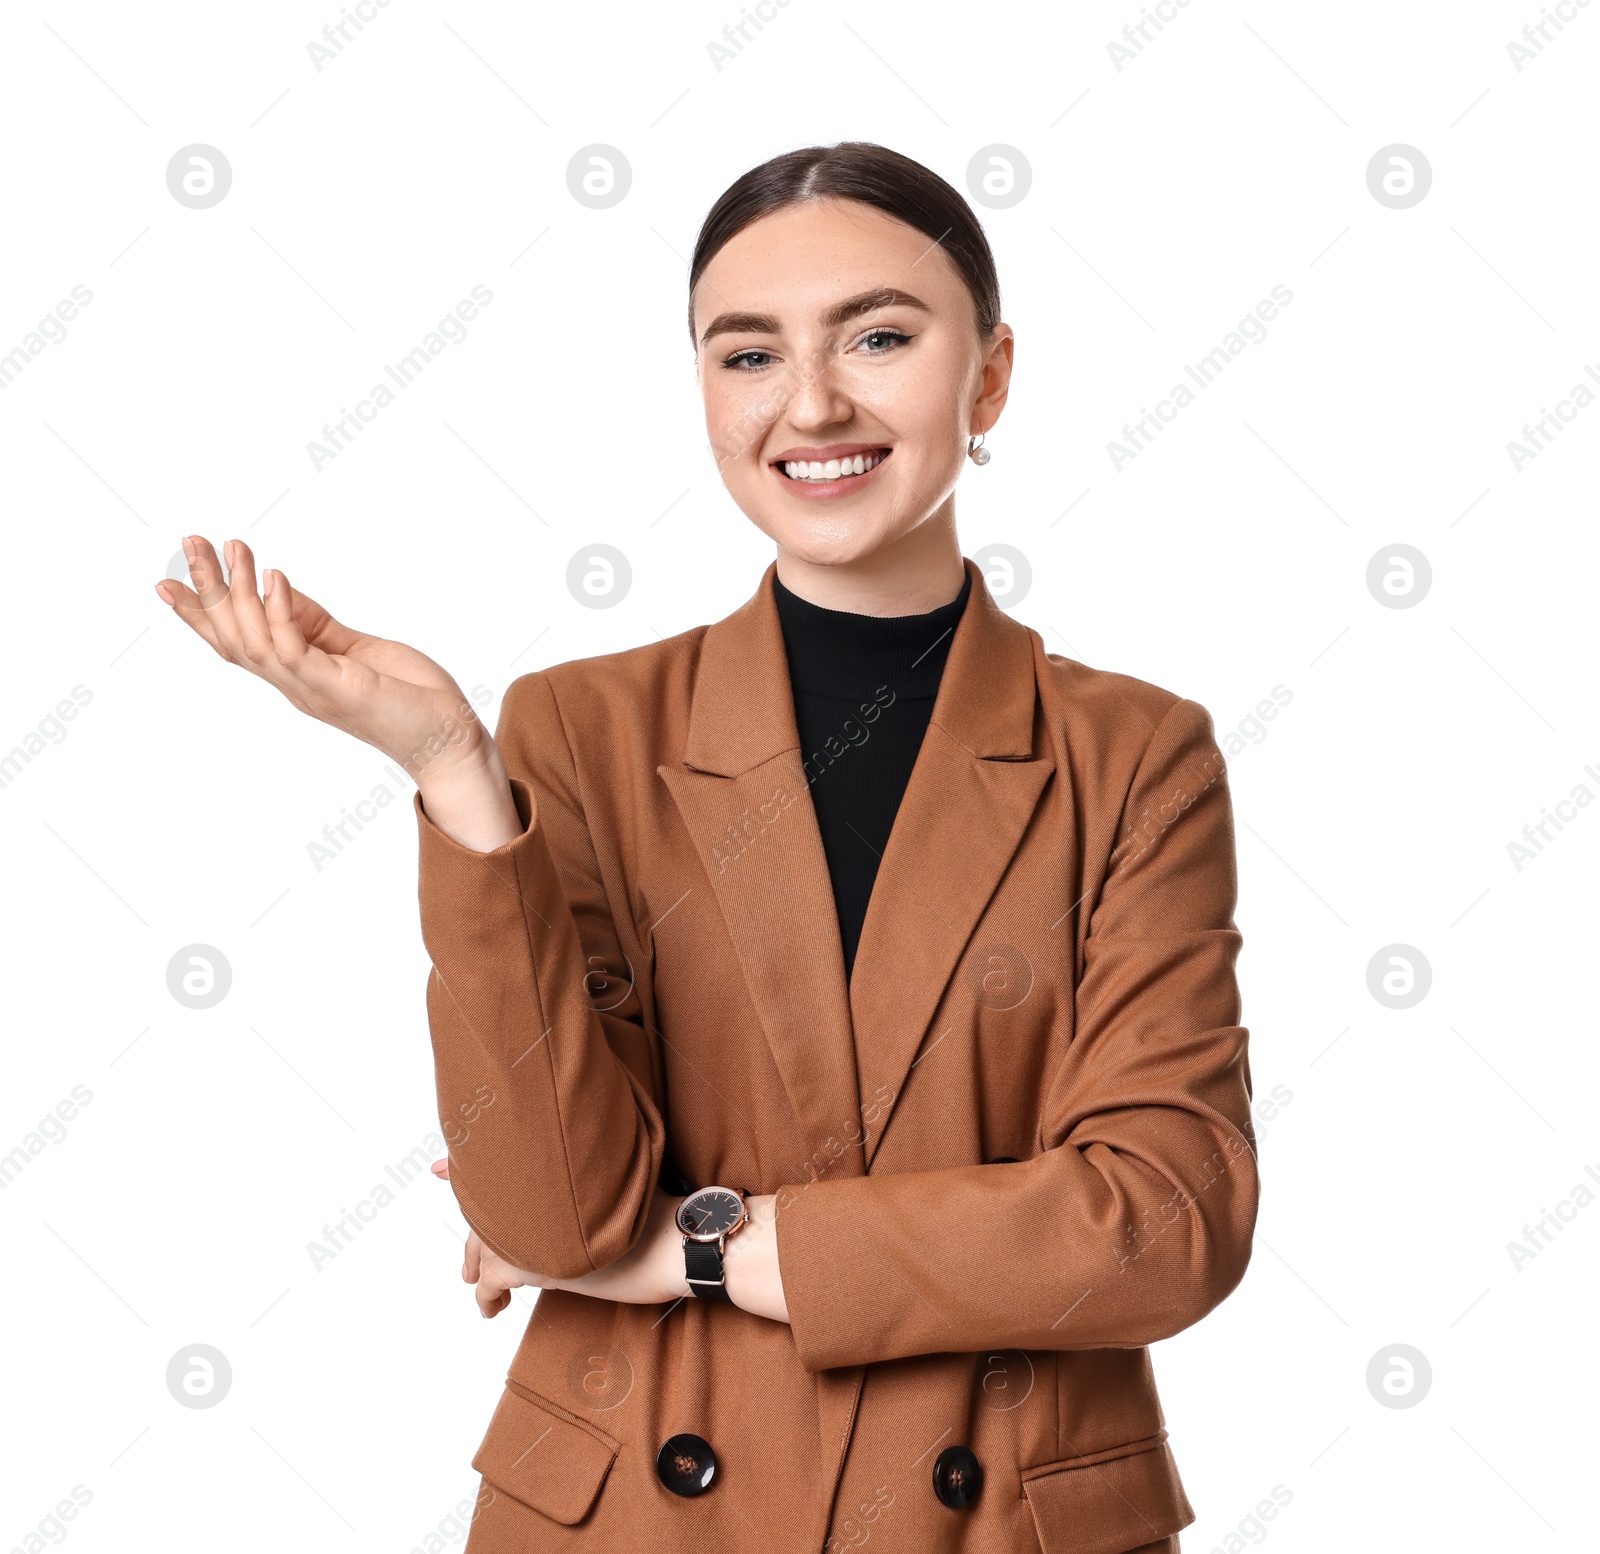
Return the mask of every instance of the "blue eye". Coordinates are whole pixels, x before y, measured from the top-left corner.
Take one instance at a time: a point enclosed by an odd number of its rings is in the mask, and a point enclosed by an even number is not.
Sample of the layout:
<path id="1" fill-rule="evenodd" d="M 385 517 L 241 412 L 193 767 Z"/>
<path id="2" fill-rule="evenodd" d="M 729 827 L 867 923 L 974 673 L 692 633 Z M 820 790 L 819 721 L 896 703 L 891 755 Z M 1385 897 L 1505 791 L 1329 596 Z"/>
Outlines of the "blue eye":
<path id="1" fill-rule="evenodd" d="M 912 337 L 897 329 L 882 327 L 869 330 L 856 343 L 866 348 L 863 354 L 874 355 L 888 355 L 909 343 Z M 728 370 L 755 372 L 771 364 L 774 359 L 773 353 L 763 348 L 748 348 L 734 353 L 724 360 L 721 365 Z M 867 342 L 880 342 L 875 346 L 869 346 Z"/>

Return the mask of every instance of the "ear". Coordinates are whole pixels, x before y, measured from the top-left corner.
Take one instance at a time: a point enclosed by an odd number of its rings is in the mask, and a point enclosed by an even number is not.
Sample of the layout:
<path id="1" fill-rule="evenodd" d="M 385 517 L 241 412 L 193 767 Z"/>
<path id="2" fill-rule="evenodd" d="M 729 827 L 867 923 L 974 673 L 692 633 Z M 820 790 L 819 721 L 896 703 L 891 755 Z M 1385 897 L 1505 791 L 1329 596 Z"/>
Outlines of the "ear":
<path id="1" fill-rule="evenodd" d="M 980 392 L 973 406 L 970 421 L 970 434 L 985 433 L 995 425 L 1007 400 L 1014 357 L 1014 331 L 1005 323 L 997 323 L 993 335 L 984 341 L 984 354 Z"/>

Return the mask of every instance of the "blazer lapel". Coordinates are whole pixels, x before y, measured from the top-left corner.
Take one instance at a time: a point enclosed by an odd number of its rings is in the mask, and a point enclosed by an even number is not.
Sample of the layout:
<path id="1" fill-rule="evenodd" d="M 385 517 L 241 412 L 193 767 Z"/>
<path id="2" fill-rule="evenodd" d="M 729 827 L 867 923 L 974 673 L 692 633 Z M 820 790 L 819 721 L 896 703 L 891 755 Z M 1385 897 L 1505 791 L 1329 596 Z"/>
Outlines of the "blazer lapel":
<path id="1" fill-rule="evenodd" d="M 1019 844 L 1055 762 L 1034 752 L 1034 634 L 997 607 L 975 562 L 964 558 L 973 588 L 952 641 L 928 728 L 879 865 L 851 979 L 846 983 L 831 880 L 802 764 L 784 644 L 768 567 L 753 598 L 704 633 L 682 764 L 657 767 L 697 847 L 728 928 L 774 1059 L 807 1143 L 846 1142 L 829 1174 L 865 1175 L 918 1053 L 942 1038 L 928 1026 L 969 937 Z"/>
<path id="2" fill-rule="evenodd" d="M 704 632 L 682 765 L 658 767 L 699 853 L 734 944 L 749 990 L 809 1153 L 833 1139 L 846 1147 L 827 1169 L 830 1176 L 862 1176 L 861 1119 L 849 1001 L 831 879 L 802 763 L 782 632 L 772 591 L 773 562 L 752 599 Z"/>
<path id="3" fill-rule="evenodd" d="M 930 722 L 877 872 L 849 986 L 851 1027 L 855 1035 L 858 1088 L 874 1121 L 865 1138 L 865 1163 L 869 1170 L 910 1069 L 945 1035 L 928 1027 L 972 932 L 1014 854 L 1055 765 L 1042 741 L 1043 754 L 1034 754 L 1035 681 L 1033 633 L 997 607 L 975 562 L 964 558 L 973 588 L 952 640 Z M 1061 859 L 1062 878 L 1070 877 L 1071 859 Z"/>

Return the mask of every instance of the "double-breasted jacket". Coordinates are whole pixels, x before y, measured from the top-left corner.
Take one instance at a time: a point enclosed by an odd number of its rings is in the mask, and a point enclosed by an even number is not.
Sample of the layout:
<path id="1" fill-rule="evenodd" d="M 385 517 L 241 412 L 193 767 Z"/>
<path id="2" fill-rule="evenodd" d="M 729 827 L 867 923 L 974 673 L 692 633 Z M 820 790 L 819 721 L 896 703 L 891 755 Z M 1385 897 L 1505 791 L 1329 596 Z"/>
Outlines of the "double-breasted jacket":
<path id="1" fill-rule="evenodd" d="M 558 1290 L 540 1294 L 474 1463 L 483 1478 L 468 1544 L 471 1554 L 558 1550 L 797 1554 L 865 1547 L 877 1554 L 1102 1554 L 1171 1549 L 1194 1514 L 1175 1466 L 1146 1345 L 1194 1324 L 1235 1288 L 1248 1263 L 1258 1195 L 1246 1033 L 1239 1020 L 1234 835 L 1227 774 L 1206 708 L 1169 690 L 1047 651 L 1038 633 L 1002 612 L 969 558 L 973 586 L 878 874 L 849 980 L 796 725 L 770 564 L 754 596 L 724 619 L 650 645 L 523 674 L 506 692 L 496 732 L 524 832 L 491 852 L 473 852 L 435 826 L 417 795 L 422 932 L 432 965 L 425 993 L 453 1188 L 468 1224 L 513 1265 L 565 1278 L 605 1266 L 635 1245 L 654 1192 L 720 1184 L 775 1197 L 787 1325 L 717 1302 L 627 1305 Z M 867 705 L 841 725 L 833 760 L 872 734 Z"/>

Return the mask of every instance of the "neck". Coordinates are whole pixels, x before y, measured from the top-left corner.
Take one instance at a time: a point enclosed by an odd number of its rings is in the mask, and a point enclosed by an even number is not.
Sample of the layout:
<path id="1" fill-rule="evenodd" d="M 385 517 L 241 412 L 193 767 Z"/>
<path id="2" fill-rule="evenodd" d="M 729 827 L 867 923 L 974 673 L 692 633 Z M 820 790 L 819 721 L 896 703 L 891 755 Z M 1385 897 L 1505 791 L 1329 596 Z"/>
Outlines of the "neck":
<path id="1" fill-rule="evenodd" d="M 926 613 L 954 600 L 963 586 L 965 571 L 954 523 L 953 503 L 947 502 L 943 508 L 900 538 L 861 557 L 835 564 L 813 562 L 778 545 L 775 561 L 777 577 L 790 592 L 820 607 L 859 614 L 890 617 Z"/>

